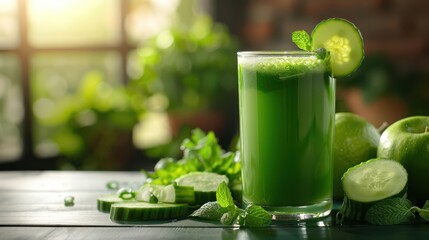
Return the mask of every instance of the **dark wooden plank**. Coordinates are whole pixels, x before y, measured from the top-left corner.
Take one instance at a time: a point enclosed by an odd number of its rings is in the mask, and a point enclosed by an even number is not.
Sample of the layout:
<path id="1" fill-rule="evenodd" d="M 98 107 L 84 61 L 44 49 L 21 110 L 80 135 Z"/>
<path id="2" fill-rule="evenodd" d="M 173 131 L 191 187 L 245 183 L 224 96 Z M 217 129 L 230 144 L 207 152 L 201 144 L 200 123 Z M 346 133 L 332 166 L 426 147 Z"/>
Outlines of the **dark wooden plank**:
<path id="1" fill-rule="evenodd" d="M 369 226 L 357 228 L 353 227 L 333 228 L 298 227 L 278 228 L 235 229 L 233 228 L 190 228 L 174 227 L 170 228 L 148 227 L 42 227 L 0 227 L 0 235 L 2 239 L 103 239 L 107 240 L 114 239 L 187 239 L 191 240 L 232 239 L 334 239 L 345 239 L 350 240 L 357 239 L 374 240 L 387 239 L 391 240 L 418 239 L 428 239 L 428 229 L 421 225 L 413 226 L 408 225 L 399 227 L 393 226 L 382 227 L 378 226 Z"/>
<path id="2" fill-rule="evenodd" d="M 252 239 L 256 238 L 271 239 L 359 239 L 363 238 L 367 239 L 426 239 L 429 234 L 429 224 L 415 224 L 391 226 L 378 226 L 363 224 L 359 224 L 340 226 L 334 224 L 335 212 L 328 217 L 317 221 L 289 222 L 274 222 L 271 227 L 256 229 L 236 229 L 214 222 L 189 219 L 170 221 L 149 221 L 137 224 L 120 224 L 111 221 L 108 214 L 96 211 L 96 199 L 99 195 L 113 191 L 106 188 L 105 184 L 112 179 L 125 184 L 130 182 L 137 185 L 144 181 L 144 175 L 139 172 L 44 172 L 32 171 L 30 172 L 0 172 L 0 239 L 116 239 L 125 238 L 172 239 Z M 71 207 L 64 206 L 64 200 L 65 196 L 75 196 L 75 205 Z"/>
<path id="3" fill-rule="evenodd" d="M 126 226 L 126 224 L 120 224 L 111 221 L 108 214 L 97 211 L 96 198 L 100 195 L 110 192 L 106 190 L 97 192 L 5 192 L 1 193 L 0 198 L 0 226 L 45 226 L 49 225 L 66 226 Z M 190 219 L 176 221 L 149 221 L 137 224 L 135 225 L 144 226 L 170 226 L 174 227 L 181 226 L 210 227 L 216 226 L 216 224 L 211 222 L 194 221 Z M 67 196 L 75 196 L 74 206 L 64 206 L 64 198 Z"/>
<path id="4" fill-rule="evenodd" d="M 136 226 L 165 227 L 228 227 L 222 225 L 217 222 L 188 219 L 173 221 L 147 221 L 135 224 L 121 224 L 110 221 L 109 214 L 99 212 L 96 208 L 96 198 L 100 195 L 111 192 L 108 189 L 103 191 L 83 192 L 31 192 L 18 191 L 16 192 L 8 191 L 0 193 L 0 226 L 96 226 L 128 226 L 132 225 Z M 328 217 L 321 220 L 303 223 L 309 226 L 332 226 L 332 218 Z M 75 196 L 74 206 L 68 207 L 64 205 L 64 198 L 67 196 Z M 301 226 L 297 224 L 279 223 L 274 223 L 273 227 L 278 227 Z"/>

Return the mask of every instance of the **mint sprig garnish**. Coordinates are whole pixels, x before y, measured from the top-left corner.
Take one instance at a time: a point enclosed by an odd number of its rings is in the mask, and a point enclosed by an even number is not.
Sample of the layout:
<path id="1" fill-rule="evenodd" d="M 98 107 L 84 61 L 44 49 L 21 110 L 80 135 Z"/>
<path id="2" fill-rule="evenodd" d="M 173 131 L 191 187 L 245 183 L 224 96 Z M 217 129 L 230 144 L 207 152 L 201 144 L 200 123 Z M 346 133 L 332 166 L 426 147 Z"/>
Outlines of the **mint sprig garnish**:
<path id="1" fill-rule="evenodd" d="M 313 51 L 317 53 L 317 58 L 322 60 L 325 59 L 326 55 L 330 53 L 324 48 L 313 49 L 312 44 L 312 39 L 311 37 L 306 31 L 302 30 L 297 30 L 299 31 L 294 31 L 292 34 L 292 40 L 298 47 L 299 48 L 305 51 Z"/>
<path id="2" fill-rule="evenodd" d="M 228 225 L 235 225 L 243 227 L 262 227 L 270 225 L 272 217 L 270 213 L 269 213 L 261 207 L 254 205 L 248 205 L 244 210 L 239 208 L 234 204 L 230 189 L 224 181 L 218 187 L 216 193 L 217 202 L 209 202 L 205 204 L 195 211 L 189 216 L 196 217 L 206 219 L 219 221 L 223 224 Z"/>
<path id="3" fill-rule="evenodd" d="M 300 30 L 292 32 L 292 40 L 298 47 L 299 48 L 306 51 L 311 51 L 312 49 L 312 40 L 311 36 L 305 31 L 303 30 Z"/>

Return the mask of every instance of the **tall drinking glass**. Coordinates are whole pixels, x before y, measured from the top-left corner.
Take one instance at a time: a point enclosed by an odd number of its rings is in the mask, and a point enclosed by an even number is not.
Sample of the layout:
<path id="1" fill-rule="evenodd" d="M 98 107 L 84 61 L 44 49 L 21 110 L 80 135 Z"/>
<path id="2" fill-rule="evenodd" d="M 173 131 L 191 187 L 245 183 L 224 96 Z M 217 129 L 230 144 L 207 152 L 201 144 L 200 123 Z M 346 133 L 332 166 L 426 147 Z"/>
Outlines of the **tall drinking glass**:
<path id="1" fill-rule="evenodd" d="M 244 205 L 253 204 L 261 206 L 272 214 L 274 220 L 293 219 L 298 220 L 325 216 L 329 214 L 332 208 L 332 186 L 333 166 L 332 153 L 335 107 L 335 80 L 332 76 L 329 62 L 329 55 L 321 59 L 317 53 L 298 51 L 291 52 L 238 52 L 239 103 L 243 191 Z"/>

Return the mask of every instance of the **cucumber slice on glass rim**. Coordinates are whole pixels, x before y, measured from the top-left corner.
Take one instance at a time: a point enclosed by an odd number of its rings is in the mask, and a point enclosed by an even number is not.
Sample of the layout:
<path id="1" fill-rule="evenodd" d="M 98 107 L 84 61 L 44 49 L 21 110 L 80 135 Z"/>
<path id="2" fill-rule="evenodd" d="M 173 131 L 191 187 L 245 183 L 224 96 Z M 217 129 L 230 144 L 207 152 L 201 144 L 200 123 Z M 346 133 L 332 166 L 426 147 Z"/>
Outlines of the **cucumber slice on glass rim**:
<path id="1" fill-rule="evenodd" d="M 358 28 L 354 24 L 347 20 L 340 18 L 331 18 L 322 21 L 315 27 L 311 34 L 312 42 L 312 50 L 324 48 L 330 52 L 332 69 L 333 76 L 338 77 L 349 75 L 359 67 L 364 57 L 364 45 L 362 36 Z"/>

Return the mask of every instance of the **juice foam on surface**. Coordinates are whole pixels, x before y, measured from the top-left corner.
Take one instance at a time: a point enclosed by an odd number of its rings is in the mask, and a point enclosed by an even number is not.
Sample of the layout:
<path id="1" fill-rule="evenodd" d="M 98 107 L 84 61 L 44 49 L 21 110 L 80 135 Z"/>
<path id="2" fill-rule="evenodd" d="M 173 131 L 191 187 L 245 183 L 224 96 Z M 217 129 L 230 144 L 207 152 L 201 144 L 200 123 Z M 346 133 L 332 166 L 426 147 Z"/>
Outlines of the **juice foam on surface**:
<path id="1" fill-rule="evenodd" d="M 240 66 L 249 70 L 253 70 L 262 73 L 276 74 L 288 72 L 288 74 L 295 73 L 302 73 L 310 71 L 326 71 L 326 67 L 328 66 L 329 60 L 325 59 L 319 59 L 316 54 L 312 54 L 302 55 L 297 54 L 293 55 L 284 56 L 280 57 L 276 55 L 265 55 L 259 56 L 255 55 L 251 57 L 239 57 L 238 62 Z"/>

